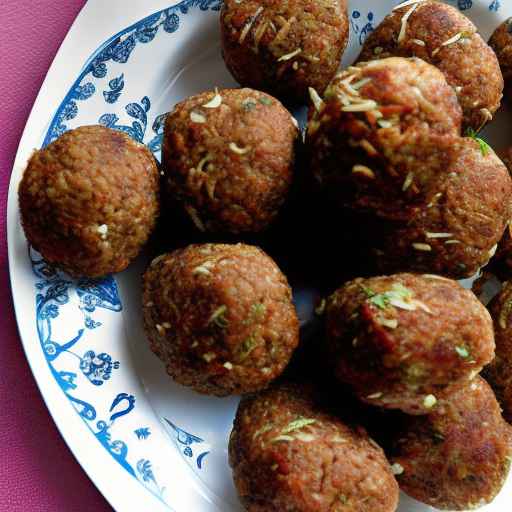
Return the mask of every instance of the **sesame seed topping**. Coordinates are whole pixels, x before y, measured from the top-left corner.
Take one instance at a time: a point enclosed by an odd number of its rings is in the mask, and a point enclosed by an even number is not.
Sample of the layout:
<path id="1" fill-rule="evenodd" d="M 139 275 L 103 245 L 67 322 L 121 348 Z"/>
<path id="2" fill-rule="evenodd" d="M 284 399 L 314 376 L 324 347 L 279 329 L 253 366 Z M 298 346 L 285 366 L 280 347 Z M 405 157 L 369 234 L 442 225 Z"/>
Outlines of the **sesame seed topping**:
<path id="1" fill-rule="evenodd" d="M 233 368 L 233 364 L 230 362 L 225 362 L 223 366 L 228 370 L 232 370 Z"/>
<path id="2" fill-rule="evenodd" d="M 425 397 L 423 401 L 423 404 L 425 408 L 430 409 L 432 408 L 437 404 L 437 400 L 435 396 L 431 394 Z"/>
<path id="3" fill-rule="evenodd" d="M 426 45 L 426 43 L 422 40 L 414 38 L 410 40 L 412 41 L 411 42 L 419 46 L 425 47 Z"/>
<path id="4" fill-rule="evenodd" d="M 208 352 L 202 355 L 203 359 L 208 363 L 209 363 L 216 358 L 216 354 L 212 352 Z"/>
<path id="5" fill-rule="evenodd" d="M 295 70 L 298 70 L 299 69 L 299 65 L 297 61 L 294 61 L 293 66 L 292 64 L 292 68 Z"/>
<path id="6" fill-rule="evenodd" d="M 202 124 L 206 123 L 206 117 L 203 115 L 199 113 L 192 111 L 190 114 L 190 118 L 192 122 Z"/>
<path id="7" fill-rule="evenodd" d="M 165 330 L 162 325 L 158 324 L 155 325 L 155 326 L 159 334 L 163 334 L 165 331 Z"/>
<path id="8" fill-rule="evenodd" d="M 163 321 L 162 326 L 165 329 L 169 329 L 171 328 L 171 324 L 168 322 L 164 322 Z"/>
<path id="9" fill-rule="evenodd" d="M 379 324 L 391 329 L 396 329 L 398 326 L 398 320 L 396 319 L 380 318 L 378 321 Z"/>
<path id="10" fill-rule="evenodd" d="M 373 399 L 378 399 L 382 397 L 383 395 L 383 393 L 381 392 L 376 392 L 376 393 L 369 395 L 365 398 L 372 400 Z"/>
<path id="11" fill-rule="evenodd" d="M 433 249 L 432 248 L 429 244 L 421 243 L 413 243 L 412 246 L 415 250 L 427 252 L 429 252 Z"/>
<path id="12" fill-rule="evenodd" d="M 101 236 L 102 239 L 106 239 L 108 231 L 108 226 L 105 224 L 101 224 L 103 225 L 98 226 L 97 231 Z"/>

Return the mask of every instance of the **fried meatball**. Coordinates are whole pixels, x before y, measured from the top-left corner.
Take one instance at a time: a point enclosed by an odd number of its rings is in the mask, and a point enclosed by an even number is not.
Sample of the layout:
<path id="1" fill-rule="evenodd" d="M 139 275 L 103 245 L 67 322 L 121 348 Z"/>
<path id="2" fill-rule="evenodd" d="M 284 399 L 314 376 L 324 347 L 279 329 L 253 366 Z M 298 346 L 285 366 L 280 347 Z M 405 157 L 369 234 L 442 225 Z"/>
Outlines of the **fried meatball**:
<path id="1" fill-rule="evenodd" d="M 171 202 L 177 202 L 182 205 L 200 231 L 208 231 L 237 233 L 262 231 L 273 221 L 286 198 L 292 181 L 295 147 L 298 137 L 297 125 L 293 117 L 275 98 L 260 92 L 248 89 L 228 89 L 217 92 L 207 92 L 189 98 L 177 105 L 166 119 L 162 155 L 167 193 Z"/>
<path id="2" fill-rule="evenodd" d="M 394 56 L 410 57 L 415 56 L 438 67 L 446 77 L 448 83 L 455 90 L 464 113 L 464 125 L 478 131 L 491 119 L 500 106 L 504 86 L 503 79 L 496 55 L 477 32 L 475 25 L 456 8 L 442 2 L 428 0 L 396 9 L 370 34 L 363 47 L 359 61 L 366 61 Z"/>
<path id="3" fill-rule="evenodd" d="M 19 187 L 19 200 L 22 224 L 28 241 L 43 257 L 46 261 L 77 277 L 97 277 L 124 270 L 146 242 L 155 225 L 159 210 L 159 177 L 157 165 L 150 151 L 124 133 L 101 126 L 85 126 L 67 132 L 46 147 L 34 153 L 30 159 Z"/>
<path id="4" fill-rule="evenodd" d="M 340 420 L 318 408 L 310 388 L 286 384 L 279 387 L 274 386 L 259 394 L 243 398 L 238 409 L 229 443 L 229 460 L 233 471 L 234 481 L 242 502 L 248 512 L 374 512 L 395 512 L 398 501 L 398 487 L 383 452 L 361 427 L 351 428 Z"/>
<path id="5" fill-rule="evenodd" d="M 491 389 L 482 378 L 478 377 L 462 386 L 452 395 L 440 403 L 436 411 L 427 416 L 404 417 L 402 426 L 394 431 L 395 442 L 390 454 L 390 458 L 401 489 L 415 499 L 442 510 L 462 510 L 478 508 L 492 501 L 500 491 L 508 475 L 512 456 L 512 429 L 502 418 L 500 408 Z"/>
<path id="6" fill-rule="evenodd" d="M 338 205 L 374 217 L 375 223 L 372 233 L 382 272 L 413 270 L 440 273 L 456 278 L 469 277 L 489 260 L 511 215 L 512 182 L 503 164 L 483 141 L 460 137 L 461 113 L 455 95 L 439 71 L 418 59 L 390 58 L 361 64 L 338 75 L 326 91 L 324 100 L 314 96 L 316 108 L 311 110 L 307 139 L 307 147 L 310 170 L 332 201 Z"/>
<path id="7" fill-rule="evenodd" d="M 414 210 L 403 221 L 392 223 L 382 227 L 382 236 L 376 241 L 377 253 L 381 270 L 389 272 L 407 270 L 423 271 L 443 274 L 455 278 L 470 277 L 489 262 L 494 255 L 512 214 L 512 182 L 504 165 L 491 149 L 483 151 L 479 143 L 471 138 L 460 138 L 449 145 L 443 144 L 438 151 L 443 148 L 447 160 L 436 169 L 440 175 L 428 185 L 425 201 Z"/>
<path id="8" fill-rule="evenodd" d="M 494 298 L 489 307 L 494 324 L 496 347 L 496 356 L 489 366 L 484 369 L 483 375 L 491 385 L 504 412 L 504 418 L 512 424 L 512 283 L 506 281 L 500 293 Z"/>
<path id="9" fill-rule="evenodd" d="M 406 206 L 420 202 L 425 196 L 424 182 L 428 182 L 445 160 L 445 151 L 436 149 L 440 143 L 460 135 L 462 114 L 455 94 L 439 71 L 432 66 L 418 59 L 390 58 L 353 67 L 337 75 L 326 91 L 324 100 L 314 96 L 316 108 L 311 109 L 307 135 L 307 142 L 311 170 L 317 181 L 323 185 L 340 204 L 358 210 L 371 210 L 388 218 L 400 218 L 407 212 Z"/>
<path id="10" fill-rule="evenodd" d="M 434 408 L 439 397 L 449 392 L 449 387 L 474 377 L 494 356 L 494 339 L 492 321 L 488 312 L 471 291 L 463 289 L 457 282 L 434 275 L 397 274 L 398 275 L 353 280 L 344 285 L 328 299 L 326 309 L 326 329 L 329 358 L 333 363 L 336 376 L 342 382 L 350 385 L 362 401 L 387 408 L 397 408 L 411 414 L 426 414 Z"/>
<path id="11" fill-rule="evenodd" d="M 489 44 L 496 54 L 498 59 L 505 82 L 506 92 L 509 96 L 512 92 L 511 85 L 512 87 L 512 18 L 510 18 L 499 26 L 493 34 L 489 42 Z"/>
<path id="12" fill-rule="evenodd" d="M 286 101 L 306 101 L 309 86 L 323 92 L 337 70 L 348 41 L 349 29 L 346 0 L 289 0 L 285 2 L 276 0 L 225 0 L 221 12 L 222 53 L 227 66 L 234 77 L 241 85 L 266 91 Z"/>
<path id="13" fill-rule="evenodd" d="M 291 301 L 291 290 L 285 277 L 271 258 L 258 248 L 246 245 L 203 244 L 190 246 L 156 258 L 143 277 L 143 308 L 145 329 L 153 351 L 166 365 L 168 373 L 179 383 L 191 387 L 200 393 L 223 396 L 262 389 L 282 373 L 298 343 L 298 321 L 295 309 Z"/>

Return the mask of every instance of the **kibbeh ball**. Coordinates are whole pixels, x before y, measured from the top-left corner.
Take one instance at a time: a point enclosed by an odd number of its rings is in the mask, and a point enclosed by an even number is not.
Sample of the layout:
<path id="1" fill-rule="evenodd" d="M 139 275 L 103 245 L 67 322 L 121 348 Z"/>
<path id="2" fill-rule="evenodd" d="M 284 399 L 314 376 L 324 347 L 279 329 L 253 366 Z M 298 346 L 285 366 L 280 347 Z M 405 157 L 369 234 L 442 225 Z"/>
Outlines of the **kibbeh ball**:
<path id="1" fill-rule="evenodd" d="M 501 68 L 505 83 L 505 93 L 509 96 L 512 92 L 511 85 L 512 87 L 512 18 L 510 18 L 499 26 L 493 34 L 489 42 L 489 44 L 496 54 Z"/>
<path id="2" fill-rule="evenodd" d="M 333 363 L 335 376 L 343 383 L 350 385 L 360 399 L 366 403 L 392 409 L 399 409 L 410 414 L 425 414 L 433 410 L 439 398 L 448 392 L 451 386 L 473 379 L 494 357 L 494 338 L 492 321 L 488 312 L 471 291 L 463 289 L 457 282 L 434 275 L 399 274 L 395 275 L 354 280 L 345 284 L 328 299 L 326 307 L 326 330 L 329 360 Z"/>
<path id="3" fill-rule="evenodd" d="M 272 387 L 258 394 L 244 397 L 239 405 L 229 443 L 229 461 L 233 471 L 234 481 L 244 507 L 249 512 L 395 512 L 398 502 L 398 486 L 383 452 L 361 427 L 353 428 L 319 408 L 314 399 L 312 390 L 305 386 L 286 384 Z"/>
<path id="4" fill-rule="evenodd" d="M 394 442 L 389 454 L 393 469 L 401 489 L 415 499 L 441 510 L 463 510 L 479 508 L 491 502 L 502 488 L 508 475 L 512 459 L 512 429 L 502 418 L 499 405 L 490 387 L 482 378 L 478 377 L 461 387 L 453 395 L 441 401 L 436 411 L 426 416 L 404 417 L 400 428 L 394 428 Z"/>
<path id="5" fill-rule="evenodd" d="M 156 258 L 145 273 L 143 280 L 143 309 L 145 329 L 153 352 L 164 362 L 170 375 L 180 384 L 191 387 L 200 393 L 221 396 L 261 390 L 282 373 L 298 343 L 299 325 L 288 282 L 273 260 L 258 248 L 246 245 L 203 244 L 190 246 Z"/>
<path id="6" fill-rule="evenodd" d="M 456 93 L 464 114 L 464 127 L 478 131 L 490 120 L 498 109 L 503 95 L 504 81 L 496 55 L 479 34 L 474 24 L 456 8 L 439 1 L 428 1 L 409 2 L 407 6 L 395 8 L 369 36 L 364 45 L 358 61 L 367 61 L 395 56 L 408 57 L 417 57 L 436 66 L 445 76 L 448 83 Z"/>
<path id="7" fill-rule="evenodd" d="M 441 274 L 457 279 L 472 276 L 493 257 L 506 229 L 512 214 L 512 182 L 505 166 L 490 148 L 482 146 L 480 141 L 469 138 L 459 138 L 450 144 L 446 141 L 438 146 L 438 155 L 443 149 L 445 159 L 440 158 L 432 170 L 439 173 L 437 178 L 425 184 L 427 193 L 424 201 L 415 208 L 406 211 L 406 216 L 399 222 L 383 224 L 381 234 L 375 244 L 378 261 L 381 271 L 390 272 L 409 270 Z"/>
<path id="8" fill-rule="evenodd" d="M 421 60 L 396 57 L 359 64 L 339 74 L 328 88 L 323 99 L 314 94 L 307 135 L 307 151 L 310 171 L 327 197 L 335 204 L 373 218 L 375 222 L 371 238 L 378 255 L 378 262 L 382 272 L 413 270 L 441 274 L 456 278 L 469 277 L 490 260 L 511 216 L 512 206 L 512 182 L 504 165 L 485 142 L 475 137 L 460 138 L 461 112 L 455 94 L 438 70 Z"/>
<path id="9" fill-rule="evenodd" d="M 405 205 L 419 203 L 426 194 L 422 183 L 431 179 L 430 174 L 439 172 L 436 163 L 444 158 L 444 150 L 436 150 L 441 141 L 460 136 L 462 113 L 455 94 L 440 71 L 419 59 L 390 58 L 349 68 L 337 75 L 326 91 L 323 100 L 313 93 L 314 108 L 311 108 L 306 141 L 311 171 L 316 179 L 340 205 L 361 211 L 375 210 L 378 215 L 393 218 L 404 216 Z"/>
<path id="10" fill-rule="evenodd" d="M 493 389 L 500 404 L 503 409 L 505 419 L 512 424 L 512 283 L 505 282 L 501 291 L 492 301 L 489 306 L 489 309 L 494 322 L 494 326 L 496 347 L 496 355 L 494 360 L 484 370 L 483 375 L 490 384 Z"/>
<path id="11" fill-rule="evenodd" d="M 284 2 L 279 0 L 225 0 L 220 14 L 222 43 L 222 52 L 226 65 L 236 80 L 243 86 L 259 89 L 274 95 L 285 102 L 304 102 L 308 95 L 308 88 L 312 87 L 322 93 L 338 69 L 342 55 L 348 42 L 349 30 L 346 0 L 288 0 Z"/>
<path id="12" fill-rule="evenodd" d="M 277 215 L 288 194 L 292 182 L 296 143 L 300 134 L 295 120 L 279 101 L 269 95 L 249 89 L 227 89 L 214 92 L 206 92 L 189 98 L 178 104 L 168 116 L 165 125 L 162 154 L 162 162 L 168 199 L 171 204 L 176 202 L 184 208 L 198 229 L 202 231 L 230 233 L 258 232 L 267 228 Z"/>
<path id="13" fill-rule="evenodd" d="M 153 230 L 159 211 L 159 177 L 157 165 L 150 151 L 143 145 L 130 138 L 127 134 L 101 126 L 85 126 L 67 132 L 46 147 L 36 152 L 31 156 L 19 187 L 19 200 L 22 224 L 28 241 L 43 257 L 47 262 L 58 267 L 73 276 L 93 278 L 124 270 L 137 255 Z"/>

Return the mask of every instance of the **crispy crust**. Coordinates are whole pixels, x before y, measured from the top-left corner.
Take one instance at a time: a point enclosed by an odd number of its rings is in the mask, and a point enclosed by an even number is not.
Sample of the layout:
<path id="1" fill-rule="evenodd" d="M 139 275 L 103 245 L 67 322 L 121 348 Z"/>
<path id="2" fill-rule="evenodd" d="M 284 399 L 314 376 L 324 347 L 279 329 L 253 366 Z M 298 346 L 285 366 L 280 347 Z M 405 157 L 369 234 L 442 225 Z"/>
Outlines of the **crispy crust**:
<path id="1" fill-rule="evenodd" d="M 19 188 L 19 201 L 23 227 L 29 243 L 50 263 L 56 265 L 70 274 L 79 277 L 96 277 L 124 270 L 146 242 L 155 225 L 159 210 L 159 197 L 158 168 L 150 151 L 123 133 L 100 126 L 86 126 L 67 132 L 45 148 L 35 152 L 30 159 Z"/>
<path id="2" fill-rule="evenodd" d="M 462 387 L 449 398 L 441 402 L 437 410 L 429 416 L 403 418 L 403 427 L 395 430 L 395 441 L 389 459 L 404 471 L 397 476 L 401 489 L 414 498 L 442 510 L 462 510 L 478 508 L 492 501 L 501 489 L 509 473 L 512 451 L 512 432 L 510 427 L 502 418 L 499 406 L 491 389 L 482 378 L 477 377 L 473 382 Z"/>
<path id="3" fill-rule="evenodd" d="M 275 98 L 260 92 L 248 89 L 227 89 L 217 92 L 206 92 L 189 98 L 177 105 L 166 119 L 162 155 L 162 162 L 165 174 L 166 189 L 169 200 L 182 205 L 200 230 L 236 233 L 262 231 L 273 221 L 286 198 L 292 181 L 293 169 L 298 130 L 291 115 Z"/>
<path id="4" fill-rule="evenodd" d="M 272 388 L 260 394 L 244 398 L 239 406 L 229 444 L 229 458 L 236 486 L 247 512 L 369 512 L 377 510 L 381 512 L 394 512 L 398 503 L 398 487 L 382 451 L 368 436 L 363 428 L 351 428 L 338 419 L 322 411 L 316 406 L 310 388 L 286 384 Z"/>
<path id="5" fill-rule="evenodd" d="M 346 284 L 329 298 L 326 311 L 328 349 L 338 378 L 351 386 L 362 401 L 387 408 L 397 408 L 411 414 L 425 414 L 433 410 L 437 399 L 447 394 L 451 387 L 473 378 L 494 356 L 494 338 L 491 317 L 473 293 L 462 288 L 457 282 L 436 276 L 407 274 L 398 274 L 393 276 L 354 280 Z"/>
<path id="6" fill-rule="evenodd" d="M 510 18 L 499 26 L 493 34 L 489 42 L 489 44 L 496 54 L 498 59 L 505 82 L 506 92 L 510 97 L 512 82 L 512 18 Z"/>
<path id="7" fill-rule="evenodd" d="M 298 320 L 291 299 L 291 290 L 285 277 L 271 258 L 258 248 L 246 245 L 205 244 L 191 246 L 156 258 L 146 272 L 143 279 L 143 307 L 145 328 L 152 349 L 166 365 L 168 373 L 179 383 L 193 388 L 200 393 L 223 396 L 262 389 L 282 373 L 298 343 Z"/>
<path id="8" fill-rule="evenodd" d="M 322 93 L 336 72 L 348 41 L 349 29 L 346 0 L 289 0 L 285 2 L 274 0 L 248 0 L 241 2 L 234 0 L 225 0 L 221 12 L 222 53 L 228 68 L 238 82 L 242 85 L 266 91 L 286 101 L 305 101 L 308 96 L 308 87 L 312 87 Z"/>

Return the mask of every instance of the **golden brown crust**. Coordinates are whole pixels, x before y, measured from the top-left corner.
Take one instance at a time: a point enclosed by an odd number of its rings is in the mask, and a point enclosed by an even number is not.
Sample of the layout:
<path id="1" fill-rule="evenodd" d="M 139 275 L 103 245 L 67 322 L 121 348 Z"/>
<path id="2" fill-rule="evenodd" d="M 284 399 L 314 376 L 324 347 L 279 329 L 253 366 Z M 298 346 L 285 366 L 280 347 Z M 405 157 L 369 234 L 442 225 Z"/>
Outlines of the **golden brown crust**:
<path id="1" fill-rule="evenodd" d="M 200 230 L 237 233 L 262 231 L 273 221 L 286 198 L 292 181 L 293 169 L 298 130 L 290 113 L 274 98 L 266 94 L 249 89 L 227 89 L 217 92 L 207 92 L 191 97 L 176 105 L 166 120 L 162 154 L 162 162 L 167 191 L 170 200 L 180 202 Z"/>
<path id="2" fill-rule="evenodd" d="M 155 225 L 159 210 L 158 171 L 155 160 L 147 148 L 131 139 L 128 135 L 102 126 L 86 126 L 67 132 L 45 148 L 34 153 L 29 162 L 19 188 L 19 198 L 22 222 L 28 241 L 48 262 L 56 265 L 74 276 L 96 277 L 124 270 L 146 242 Z"/>
<path id="3" fill-rule="evenodd" d="M 493 34 L 489 42 L 489 44 L 496 54 L 498 59 L 505 82 L 506 92 L 509 96 L 512 92 L 511 88 L 512 84 L 512 19 L 511 17 L 499 26 Z"/>
<path id="4" fill-rule="evenodd" d="M 464 289 L 455 281 L 436 276 L 408 274 L 398 274 L 393 276 L 354 280 L 346 284 L 330 297 L 326 311 L 328 347 L 337 377 L 351 386 L 362 401 L 388 408 L 398 408 L 410 414 L 426 414 L 435 408 L 437 400 L 449 392 L 449 387 L 471 379 L 494 358 L 494 339 L 491 317 L 472 292 Z"/>
<path id="5" fill-rule="evenodd" d="M 291 290 L 285 277 L 270 257 L 256 247 L 245 245 L 204 244 L 191 246 L 156 258 L 144 275 L 143 290 L 144 324 L 152 349 L 166 365 L 168 373 L 178 382 L 202 393 L 221 396 L 259 390 L 265 387 L 283 371 L 298 343 L 298 320 L 291 299 Z"/>
<path id="6" fill-rule="evenodd" d="M 312 87 L 322 92 L 334 75 L 339 66 L 342 54 L 348 42 L 349 28 L 346 0 L 246 0 L 242 2 L 235 0 L 225 0 L 220 15 L 221 25 L 223 56 L 227 66 L 235 78 L 241 85 L 266 91 L 286 101 L 306 101 L 308 94 L 308 87 Z"/>
<path id="7" fill-rule="evenodd" d="M 316 405 L 311 392 L 307 387 L 286 384 L 243 399 L 238 409 L 229 445 L 229 457 L 236 486 L 246 510 L 250 512 L 344 512 L 395 512 L 398 502 L 398 487 L 382 451 L 368 436 L 363 428 L 351 428 L 338 419 L 320 410 Z"/>
<path id="8" fill-rule="evenodd" d="M 474 24 L 457 9 L 442 2 L 429 0 L 397 9 L 387 16 L 365 42 L 359 61 L 365 61 L 394 56 L 410 57 L 415 56 L 438 67 L 456 92 L 464 113 L 464 126 L 478 130 L 489 121 L 500 106 L 504 84 L 498 61 L 495 54 L 478 33 Z"/>
<path id="9" fill-rule="evenodd" d="M 512 429 L 502 418 L 499 406 L 491 389 L 482 378 L 477 377 L 473 382 L 461 387 L 450 397 L 440 403 L 438 409 L 429 416 L 413 417 L 404 417 L 402 428 L 394 429 L 395 442 L 390 454 L 401 489 L 414 498 L 442 510 L 462 510 L 478 508 L 492 501 L 501 489 L 509 473 L 512 451 Z"/>

